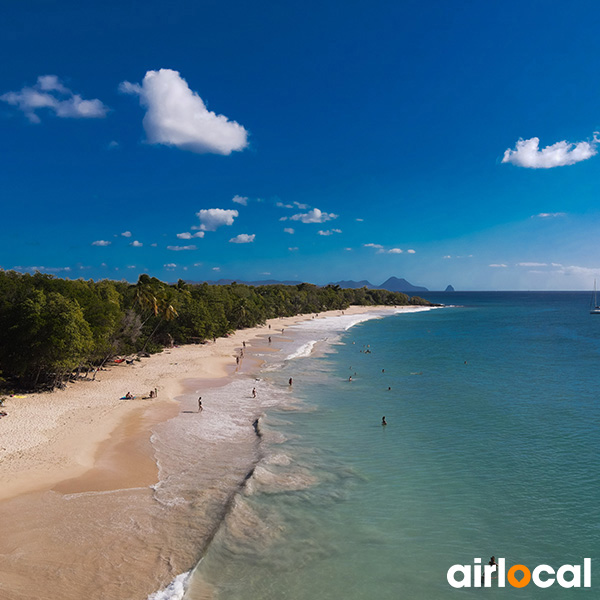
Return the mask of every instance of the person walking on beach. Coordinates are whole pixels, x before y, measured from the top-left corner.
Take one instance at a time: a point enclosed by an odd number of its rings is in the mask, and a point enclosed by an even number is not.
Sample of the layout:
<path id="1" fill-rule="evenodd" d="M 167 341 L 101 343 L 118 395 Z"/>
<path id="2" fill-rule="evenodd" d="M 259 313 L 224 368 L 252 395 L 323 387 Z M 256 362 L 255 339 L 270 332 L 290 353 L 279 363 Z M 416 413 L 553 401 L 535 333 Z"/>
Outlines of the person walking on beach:
<path id="1" fill-rule="evenodd" d="M 268 337 L 268 342 L 271 343 L 272 341 L 271 336 Z"/>
<path id="2" fill-rule="evenodd" d="M 202 412 L 203 408 L 202 403 L 202 397 L 199 397 L 198 400 L 198 413 Z"/>
<path id="3" fill-rule="evenodd" d="M 254 398 L 258 397 L 257 396 L 256 388 L 253 388 L 252 393 L 252 397 Z"/>

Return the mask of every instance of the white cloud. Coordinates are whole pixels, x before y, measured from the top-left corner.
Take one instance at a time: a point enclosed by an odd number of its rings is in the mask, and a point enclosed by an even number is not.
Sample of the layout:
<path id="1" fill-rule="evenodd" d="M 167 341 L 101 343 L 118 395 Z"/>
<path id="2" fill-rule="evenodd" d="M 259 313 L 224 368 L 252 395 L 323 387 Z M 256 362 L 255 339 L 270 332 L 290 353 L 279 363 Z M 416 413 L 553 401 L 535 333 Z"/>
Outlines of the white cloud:
<path id="1" fill-rule="evenodd" d="M 206 235 L 204 231 L 197 231 L 197 232 L 193 234 L 189 232 L 184 232 L 176 234 L 177 238 L 187 240 L 194 238 L 202 238 Z"/>
<path id="2" fill-rule="evenodd" d="M 585 160 L 597 154 L 597 141 L 595 137 L 592 142 L 585 142 L 571 143 L 564 140 L 539 150 L 539 138 L 534 137 L 527 140 L 520 139 L 516 144 L 515 149 L 506 149 L 502 163 L 511 163 L 518 166 L 529 168 L 551 168 L 569 165 Z"/>
<path id="3" fill-rule="evenodd" d="M 239 214 L 237 210 L 213 208 L 214 209 L 202 209 L 195 215 L 199 217 L 201 223 L 200 228 L 203 231 L 214 231 L 219 227 L 226 225 L 229 226 L 233 224 L 234 220 Z"/>
<path id="4" fill-rule="evenodd" d="M 114 149 L 119 147 L 121 145 L 116 140 L 112 140 L 108 145 L 107 147 L 110 149 Z"/>
<path id="5" fill-rule="evenodd" d="M 229 121 L 227 117 L 208 110 L 201 97 L 190 89 L 187 83 L 178 72 L 170 69 L 161 69 L 157 71 L 147 71 L 141 85 L 124 81 L 120 84 L 119 90 L 124 93 L 139 95 L 141 105 L 147 110 L 142 123 L 149 143 L 175 146 L 181 149 L 197 153 L 212 153 L 228 155 L 233 151 L 240 151 L 248 146 L 246 129 L 235 121 Z"/>
<path id="6" fill-rule="evenodd" d="M 292 228 L 284 228 L 283 232 L 290 234 L 294 234 L 295 232 L 296 231 Z"/>
<path id="7" fill-rule="evenodd" d="M 346 251 L 350 251 L 354 250 L 350 247 L 347 247 L 343 249 Z"/>
<path id="8" fill-rule="evenodd" d="M 244 197 L 237 195 L 236 195 L 232 198 L 232 202 L 245 206 L 247 206 L 248 201 L 248 197 Z"/>
<path id="9" fill-rule="evenodd" d="M 179 251 L 196 250 L 198 246 L 192 245 L 189 245 L 185 246 L 167 246 L 167 249 L 173 251 Z"/>
<path id="10" fill-rule="evenodd" d="M 134 265 L 128 265 L 127 268 L 130 269 L 134 269 L 137 267 Z"/>
<path id="11" fill-rule="evenodd" d="M 97 246 L 107 246 L 111 244 L 111 242 L 110 241 L 102 240 L 98 240 L 93 242 L 92 241 L 92 245 Z"/>
<path id="12" fill-rule="evenodd" d="M 365 244 L 362 245 L 365 247 L 374 248 L 379 250 L 383 250 L 383 246 L 379 244 L 369 243 Z"/>
<path id="13" fill-rule="evenodd" d="M 319 208 L 314 208 L 308 212 L 294 215 L 288 218 L 291 220 L 300 221 L 303 223 L 322 223 L 334 219 L 338 217 L 336 214 L 323 212 Z"/>
<path id="14" fill-rule="evenodd" d="M 322 236 L 329 236 L 334 234 L 335 233 L 341 233 L 343 232 L 339 229 L 333 229 L 329 230 L 319 230 L 317 233 Z"/>
<path id="15" fill-rule="evenodd" d="M 490 264 L 489 267 L 496 268 L 507 268 L 507 265 L 505 264 Z"/>
<path id="16" fill-rule="evenodd" d="M 408 248 L 407 253 L 411 254 L 415 254 L 417 252 L 413 249 L 409 249 Z"/>
<path id="17" fill-rule="evenodd" d="M 203 263 L 199 262 L 193 264 L 194 267 L 198 267 L 202 266 Z"/>
<path id="18" fill-rule="evenodd" d="M 134 247 L 142 247 L 143 245 L 144 244 L 136 240 L 129 244 Z"/>
<path id="19" fill-rule="evenodd" d="M 132 236 L 132 233 L 130 231 L 126 231 L 122 233 L 121 232 L 121 236 L 126 237 L 128 238 Z"/>
<path id="20" fill-rule="evenodd" d="M 169 264 L 164 264 L 163 266 L 168 269 L 172 269 L 177 267 L 177 264 L 173 263 L 167 263 Z"/>
<path id="21" fill-rule="evenodd" d="M 53 111 L 55 115 L 61 118 L 101 118 L 106 116 L 108 109 L 99 99 L 85 100 L 78 94 L 74 93 L 62 84 L 56 75 L 46 75 L 38 77 L 36 84 L 31 87 L 25 86 L 19 92 L 11 91 L 0 96 L 0 100 L 16 107 L 23 112 L 32 123 L 40 123 L 40 118 L 36 111 L 44 108 Z"/>
<path id="22" fill-rule="evenodd" d="M 292 251 L 296 251 L 300 248 L 296 247 L 288 247 L 288 250 L 294 252 Z"/>
<path id="23" fill-rule="evenodd" d="M 362 218 L 356 218 L 355 220 L 358 222 L 362 222 L 365 220 Z"/>
<path id="24" fill-rule="evenodd" d="M 443 259 L 450 259 L 453 257 L 450 255 L 447 255 L 443 256 Z"/>
<path id="25" fill-rule="evenodd" d="M 547 263 L 531 262 L 521 262 L 516 264 L 518 265 L 516 266 L 525 267 L 547 267 L 548 265 Z"/>
<path id="26" fill-rule="evenodd" d="M 543 219 L 550 218 L 555 218 L 567 216 L 565 212 L 556 212 L 554 213 L 540 213 L 536 215 L 533 215 L 532 218 L 545 218 Z"/>
<path id="27" fill-rule="evenodd" d="M 220 267 L 213 267 L 212 270 L 214 271 L 218 271 L 216 272 L 220 271 Z"/>
<path id="28" fill-rule="evenodd" d="M 240 234 L 235 237 L 230 239 L 229 242 L 232 243 L 240 244 L 251 243 L 253 242 L 255 238 L 255 234 Z"/>
<path id="29" fill-rule="evenodd" d="M 152 242 L 151 247 L 157 247 L 157 243 L 153 243 Z"/>
<path id="30" fill-rule="evenodd" d="M 311 207 L 307 204 L 294 201 L 293 203 L 298 209 L 302 210 L 306 210 L 310 208 Z"/>
<path id="31" fill-rule="evenodd" d="M 279 201 L 277 202 L 276 203 L 277 208 L 278 207 L 291 209 L 295 207 L 294 206 L 290 204 L 285 204 Z"/>
<path id="32" fill-rule="evenodd" d="M 391 254 L 402 254 L 403 252 L 403 250 L 399 248 L 393 248 L 387 251 L 387 252 Z"/>
<path id="33" fill-rule="evenodd" d="M 262 275 L 271 275 L 271 272 L 261 272 L 263 273 L 259 273 Z"/>

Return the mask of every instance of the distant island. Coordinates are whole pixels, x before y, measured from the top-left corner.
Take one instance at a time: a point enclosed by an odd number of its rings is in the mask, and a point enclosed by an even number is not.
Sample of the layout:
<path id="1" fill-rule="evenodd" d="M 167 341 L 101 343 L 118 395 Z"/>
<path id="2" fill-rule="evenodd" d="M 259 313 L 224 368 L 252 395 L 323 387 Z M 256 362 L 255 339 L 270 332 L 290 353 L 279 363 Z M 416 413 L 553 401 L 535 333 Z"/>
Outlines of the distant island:
<path id="1" fill-rule="evenodd" d="M 365 288 L 373 290 L 385 290 L 393 292 L 412 293 L 430 291 L 425 287 L 413 285 L 405 279 L 392 276 L 379 286 L 373 284 L 366 280 L 355 281 L 353 280 L 345 280 L 329 283 L 330 286 L 337 286 L 342 289 L 358 289 Z M 196 285 L 202 283 L 206 283 L 210 285 L 230 285 L 234 283 L 242 285 L 256 286 L 275 285 L 299 285 L 304 282 L 298 281 L 291 281 L 267 280 L 247 281 L 228 279 L 221 279 L 217 280 L 195 281 L 188 280 L 186 283 Z"/>
<path id="2" fill-rule="evenodd" d="M 455 290 L 453 286 L 452 285 L 448 285 L 445 290 L 445 292 L 454 292 Z"/>

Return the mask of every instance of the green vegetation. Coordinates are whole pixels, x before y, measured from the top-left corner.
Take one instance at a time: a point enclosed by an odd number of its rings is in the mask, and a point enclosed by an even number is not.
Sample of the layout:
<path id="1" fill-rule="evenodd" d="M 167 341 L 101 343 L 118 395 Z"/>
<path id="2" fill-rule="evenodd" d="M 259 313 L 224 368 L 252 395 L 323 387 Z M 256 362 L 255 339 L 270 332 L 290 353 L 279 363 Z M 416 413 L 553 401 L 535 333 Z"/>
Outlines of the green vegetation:
<path id="1" fill-rule="evenodd" d="M 77 373 L 102 364 L 116 355 L 159 351 L 162 347 L 173 344 L 196 343 L 226 335 L 237 329 L 255 326 L 270 318 L 346 308 L 351 305 L 389 305 L 430 304 L 425 300 L 386 290 L 342 289 L 337 286 L 320 287 L 305 283 L 296 286 L 274 285 L 253 287 L 234 283 L 224 286 L 186 284 L 183 280 L 171 285 L 142 274 L 136 284 L 106 280 L 100 281 L 66 280 L 39 273 L 32 275 L 0 270 L 0 385 L 9 388 L 31 389 L 56 387 Z"/>

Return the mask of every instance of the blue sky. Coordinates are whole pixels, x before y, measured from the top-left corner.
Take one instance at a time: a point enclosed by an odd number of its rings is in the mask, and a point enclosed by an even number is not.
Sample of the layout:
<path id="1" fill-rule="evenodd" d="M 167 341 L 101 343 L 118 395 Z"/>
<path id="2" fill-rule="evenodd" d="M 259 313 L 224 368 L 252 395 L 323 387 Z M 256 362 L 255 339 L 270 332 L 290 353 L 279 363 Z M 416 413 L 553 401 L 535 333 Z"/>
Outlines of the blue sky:
<path id="1" fill-rule="evenodd" d="M 323 283 L 344 279 L 367 279 L 377 284 L 394 275 L 435 290 L 450 284 L 461 290 L 590 289 L 600 270 L 598 254 L 600 166 L 595 132 L 600 131 L 600 35 L 600 7 L 594 2 L 377 2 L 114 2 L 90 3 L 30 0 L 4 5 L 0 39 L 3 61 L 0 95 L 2 226 L 0 261 L 1 268 L 37 269 L 64 277 L 135 279 L 143 271 L 167 281 L 230 278 L 241 280 L 292 279 Z"/>

